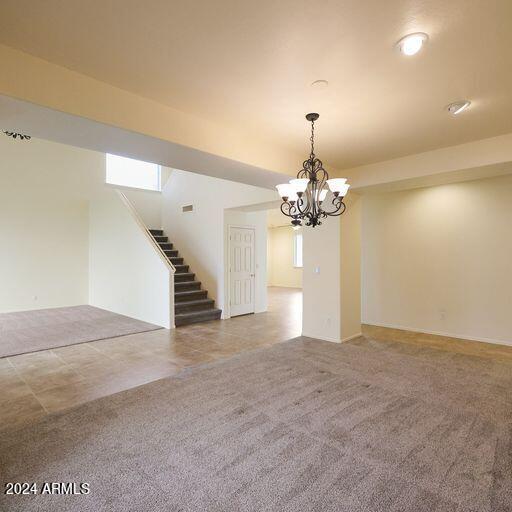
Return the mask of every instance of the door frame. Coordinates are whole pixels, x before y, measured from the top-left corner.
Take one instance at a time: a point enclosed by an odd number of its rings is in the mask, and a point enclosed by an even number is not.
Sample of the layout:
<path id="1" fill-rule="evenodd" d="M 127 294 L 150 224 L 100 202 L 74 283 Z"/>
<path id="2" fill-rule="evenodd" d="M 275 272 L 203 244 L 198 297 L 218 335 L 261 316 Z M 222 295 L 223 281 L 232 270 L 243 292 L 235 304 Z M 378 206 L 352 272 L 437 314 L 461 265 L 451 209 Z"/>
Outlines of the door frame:
<path id="1" fill-rule="evenodd" d="M 226 285 L 227 283 L 225 296 L 227 299 L 225 302 L 225 314 L 222 318 L 226 319 L 231 318 L 231 262 L 230 258 L 231 254 L 231 228 L 249 229 L 253 230 L 254 234 L 253 238 L 254 242 L 254 279 L 253 294 L 254 312 L 248 314 L 254 314 L 256 311 L 256 279 L 258 271 L 256 264 L 256 248 L 257 244 L 256 235 L 257 230 L 255 225 L 227 224 L 227 250 L 226 267 L 225 269 L 227 278 L 225 281 Z"/>

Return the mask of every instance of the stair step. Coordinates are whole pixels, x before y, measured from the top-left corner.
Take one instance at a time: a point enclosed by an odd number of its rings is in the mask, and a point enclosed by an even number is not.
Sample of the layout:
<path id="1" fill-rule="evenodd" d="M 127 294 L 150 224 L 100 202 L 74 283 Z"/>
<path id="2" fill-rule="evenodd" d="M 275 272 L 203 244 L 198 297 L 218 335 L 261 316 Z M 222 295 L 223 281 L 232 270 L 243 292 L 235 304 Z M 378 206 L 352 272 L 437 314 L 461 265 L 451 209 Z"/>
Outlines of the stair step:
<path id="1" fill-rule="evenodd" d="M 178 303 L 183 302 L 200 299 L 207 299 L 207 290 L 202 290 L 193 290 L 179 291 L 175 292 L 175 304 Z"/>
<path id="2" fill-rule="evenodd" d="M 159 235 L 153 235 L 154 239 L 159 243 L 163 242 L 164 243 L 168 242 L 168 238 L 167 236 Z"/>
<path id="3" fill-rule="evenodd" d="M 178 255 L 178 250 L 172 250 L 164 249 L 163 251 L 166 255 L 166 256 L 170 258 L 177 257 Z"/>
<path id="4" fill-rule="evenodd" d="M 195 323 L 221 319 L 222 310 L 213 308 L 202 311 L 197 311 L 193 312 L 176 314 L 175 317 L 175 323 L 176 327 L 185 325 Z"/>
<path id="5" fill-rule="evenodd" d="M 176 273 L 188 273 L 189 269 L 189 265 L 177 264 L 179 265 L 175 265 Z"/>
<path id="6" fill-rule="evenodd" d="M 201 285 L 201 281 L 195 281 L 191 280 L 193 281 L 176 282 L 175 280 L 175 292 L 178 293 L 188 291 L 200 290 Z"/>
<path id="7" fill-rule="evenodd" d="M 201 311 L 212 309 L 214 308 L 214 299 L 197 299 L 199 300 L 194 300 L 182 302 L 175 303 L 175 314 L 183 313 Z"/>
<path id="8" fill-rule="evenodd" d="M 168 256 L 168 258 L 172 263 L 175 267 L 183 265 L 184 260 L 182 257 L 172 256 Z"/>
<path id="9" fill-rule="evenodd" d="M 174 276 L 175 283 L 186 282 L 194 281 L 195 273 L 186 272 L 184 273 L 175 273 Z"/>
<path id="10" fill-rule="evenodd" d="M 150 234 L 154 236 L 163 236 L 163 230 L 161 229 L 149 229 Z"/>
<path id="11" fill-rule="evenodd" d="M 159 245 L 160 247 L 164 252 L 168 250 L 172 250 L 173 248 L 173 244 L 168 242 L 159 242 Z"/>

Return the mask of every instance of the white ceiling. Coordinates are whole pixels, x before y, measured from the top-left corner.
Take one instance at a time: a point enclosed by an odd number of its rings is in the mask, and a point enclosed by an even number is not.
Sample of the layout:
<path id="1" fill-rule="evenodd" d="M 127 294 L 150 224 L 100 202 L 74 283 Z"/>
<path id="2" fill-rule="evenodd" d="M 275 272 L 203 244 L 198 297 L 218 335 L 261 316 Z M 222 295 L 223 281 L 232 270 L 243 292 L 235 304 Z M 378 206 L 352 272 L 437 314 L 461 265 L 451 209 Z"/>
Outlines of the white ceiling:
<path id="1" fill-rule="evenodd" d="M 302 0 L 261 0 L 257 2 L 230 0 L 180 2 L 173 0 L 101 0 L 46 0 L 42 2 L 1 2 L 0 7 L 0 42 L 119 87 L 223 125 L 269 135 L 292 149 L 307 152 L 307 126 L 302 116 L 308 111 L 320 111 L 316 144 L 320 158 L 340 169 L 512 132 L 512 1 L 506 0 L 346 0 L 314 2 Z M 426 31 L 431 38 L 424 50 L 415 57 L 404 57 L 392 47 L 401 36 L 414 31 Z M 455 119 L 442 110 L 447 103 L 466 97 L 474 103 L 468 111 Z M 325 90 L 315 90 L 308 84 L 317 79 L 327 79 L 331 85 Z"/>

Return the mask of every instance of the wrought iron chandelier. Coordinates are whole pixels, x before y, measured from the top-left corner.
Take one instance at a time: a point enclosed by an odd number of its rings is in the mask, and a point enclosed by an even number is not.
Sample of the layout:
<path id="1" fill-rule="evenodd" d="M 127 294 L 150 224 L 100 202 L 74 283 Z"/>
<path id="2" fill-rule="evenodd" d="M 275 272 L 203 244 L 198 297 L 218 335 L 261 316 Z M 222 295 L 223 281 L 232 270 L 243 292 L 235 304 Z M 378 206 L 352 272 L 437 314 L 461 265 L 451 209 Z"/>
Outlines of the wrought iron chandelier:
<path id="1" fill-rule="evenodd" d="M 350 186 L 345 178 L 337 178 L 329 179 L 329 175 L 323 167 L 322 161 L 315 156 L 314 149 L 314 124 L 319 117 L 319 113 L 308 113 L 305 118 L 311 123 L 311 151 L 308 159 L 303 162 L 303 168 L 297 173 L 297 179 L 292 179 L 289 183 L 277 185 L 278 192 L 283 201 L 281 208 L 282 213 L 292 219 L 291 224 L 295 226 L 301 226 L 303 222 L 308 226 L 314 227 L 321 224 L 321 219 L 331 216 L 339 216 L 345 211 L 346 206 L 343 200 Z M 324 202 L 330 189 L 333 197 L 331 201 L 333 208 L 330 212 L 324 209 Z"/>

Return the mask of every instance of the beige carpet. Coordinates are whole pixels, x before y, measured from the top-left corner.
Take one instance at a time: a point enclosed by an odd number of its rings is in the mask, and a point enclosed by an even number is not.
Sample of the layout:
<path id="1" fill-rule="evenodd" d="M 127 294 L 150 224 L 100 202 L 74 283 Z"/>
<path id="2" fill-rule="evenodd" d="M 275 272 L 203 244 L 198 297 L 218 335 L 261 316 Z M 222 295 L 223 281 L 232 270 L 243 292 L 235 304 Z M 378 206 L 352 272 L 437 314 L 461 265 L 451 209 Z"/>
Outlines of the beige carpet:
<path id="1" fill-rule="evenodd" d="M 0 441 L 0 480 L 23 482 L 89 482 L 91 494 L 82 496 L 0 496 L 0 509 L 9 511 L 96 512 L 106 511 L 169 512 L 234 511 L 343 512 L 503 512 L 512 510 L 512 363 L 397 343 L 365 341 L 340 345 L 303 338 L 213 364 L 87 404 L 66 413 L 52 416 L 38 424 L 4 436 Z"/>
<path id="2" fill-rule="evenodd" d="M 159 329 L 158 326 L 87 305 L 70 307 L 46 309 L 0 314 L 0 357 L 10 356 L 113 337 Z"/>

